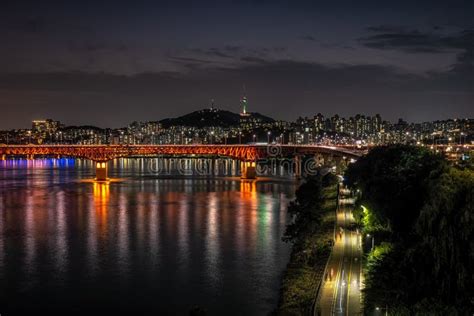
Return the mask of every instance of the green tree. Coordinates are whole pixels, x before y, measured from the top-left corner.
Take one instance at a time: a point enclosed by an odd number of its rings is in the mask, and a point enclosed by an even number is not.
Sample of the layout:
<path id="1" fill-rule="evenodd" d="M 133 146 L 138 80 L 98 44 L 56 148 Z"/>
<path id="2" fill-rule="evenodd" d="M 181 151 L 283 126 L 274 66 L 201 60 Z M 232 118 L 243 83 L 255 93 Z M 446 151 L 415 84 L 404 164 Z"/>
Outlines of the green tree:
<path id="1" fill-rule="evenodd" d="M 420 210 L 423 205 L 427 195 L 427 185 L 429 178 L 434 177 L 445 168 L 446 163 L 442 156 L 435 154 L 424 148 L 401 145 L 376 147 L 366 155 L 360 158 L 356 163 L 349 166 L 345 174 L 346 182 L 351 187 L 360 189 L 362 193 L 359 201 L 373 212 L 374 220 L 391 228 L 392 232 L 403 234 L 411 232 Z"/>
<path id="2" fill-rule="evenodd" d="M 404 273 L 402 273 L 403 268 L 400 264 L 403 260 L 404 254 L 399 248 L 387 243 L 383 243 L 375 247 L 374 251 L 368 256 L 365 271 L 365 286 L 363 290 L 364 306 L 367 312 L 372 311 L 377 307 L 388 307 L 392 310 L 396 307 L 404 306 L 407 296 L 407 287 L 409 287 L 409 282 L 406 278 Z"/>
<path id="3" fill-rule="evenodd" d="M 379 241 L 390 240 L 390 247 L 384 242 L 367 256 L 366 275 L 366 285 L 364 291 L 365 310 L 369 312 L 376 306 L 383 307 L 388 305 L 391 315 L 471 315 L 474 310 L 474 172 L 468 168 L 461 170 L 451 166 L 441 157 L 421 148 L 406 146 L 389 146 L 374 149 L 365 157 L 360 159 L 347 170 L 346 180 L 349 185 L 360 190 L 360 202 L 362 206 L 356 214 L 366 229 L 385 223 L 393 232 L 388 236 L 378 236 Z"/>
<path id="4" fill-rule="evenodd" d="M 295 200 L 291 202 L 288 208 L 288 212 L 293 218 L 292 222 L 287 226 L 283 240 L 294 242 L 303 234 L 316 224 L 320 222 L 322 204 L 324 200 L 322 193 L 322 180 L 320 176 L 311 176 L 306 178 L 305 182 L 298 188 L 295 194 Z"/>
<path id="5" fill-rule="evenodd" d="M 416 227 L 416 231 L 422 240 L 419 247 L 425 249 L 425 255 L 431 264 L 429 265 L 430 279 L 435 281 L 427 285 L 436 290 L 436 294 L 445 304 L 461 305 L 473 307 L 474 301 L 474 173 L 469 170 L 462 171 L 451 168 L 440 176 L 439 180 L 431 183 L 429 190 L 429 198 L 421 211 Z"/>

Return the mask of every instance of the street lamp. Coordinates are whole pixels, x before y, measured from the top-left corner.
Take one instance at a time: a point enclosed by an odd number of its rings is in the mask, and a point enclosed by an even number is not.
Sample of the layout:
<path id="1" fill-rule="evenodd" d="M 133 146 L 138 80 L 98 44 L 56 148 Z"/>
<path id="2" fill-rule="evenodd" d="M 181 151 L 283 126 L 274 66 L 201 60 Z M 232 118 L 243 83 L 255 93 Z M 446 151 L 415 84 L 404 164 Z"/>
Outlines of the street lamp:
<path id="1" fill-rule="evenodd" d="M 240 130 L 238 134 L 239 134 L 239 144 L 241 144 L 241 137 L 242 133 Z"/>
<path id="2" fill-rule="evenodd" d="M 256 136 L 254 133 L 253 137 L 253 141 L 255 144 L 256 140 Z"/>
<path id="3" fill-rule="evenodd" d="M 267 143 L 270 144 L 270 141 L 271 131 L 268 131 L 267 134 Z"/>
<path id="4" fill-rule="evenodd" d="M 382 310 L 385 310 L 385 316 L 388 316 L 388 307 L 386 304 L 385 308 L 377 307 L 375 307 L 376 311 L 378 312 Z"/>
<path id="5" fill-rule="evenodd" d="M 374 236 L 372 236 L 369 234 L 367 234 L 367 238 L 372 238 L 372 241 L 371 252 L 374 248 Z"/>

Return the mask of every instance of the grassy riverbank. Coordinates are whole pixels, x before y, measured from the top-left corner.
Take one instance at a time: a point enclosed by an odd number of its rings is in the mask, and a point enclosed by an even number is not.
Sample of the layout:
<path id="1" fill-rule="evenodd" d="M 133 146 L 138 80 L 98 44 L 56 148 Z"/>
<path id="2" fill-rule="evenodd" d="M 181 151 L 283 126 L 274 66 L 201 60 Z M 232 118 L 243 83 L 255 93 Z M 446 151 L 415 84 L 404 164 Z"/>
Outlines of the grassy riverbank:
<path id="1" fill-rule="evenodd" d="M 313 177 L 305 181 L 296 192 L 296 199 L 289 207 L 289 212 L 293 214 L 295 218 L 293 222 L 288 225 L 285 240 L 293 243 L 291 256 L 282 280 L 280 303 L 277 311 L 277 315 L 302 315 L 309 314 L 313 305 L 317 289 L 323 277 L 324 270 L 331 250 L 335 220 L 335 210 L 337 206 L 337 179 L 330 173 L 324 177 Z"/>

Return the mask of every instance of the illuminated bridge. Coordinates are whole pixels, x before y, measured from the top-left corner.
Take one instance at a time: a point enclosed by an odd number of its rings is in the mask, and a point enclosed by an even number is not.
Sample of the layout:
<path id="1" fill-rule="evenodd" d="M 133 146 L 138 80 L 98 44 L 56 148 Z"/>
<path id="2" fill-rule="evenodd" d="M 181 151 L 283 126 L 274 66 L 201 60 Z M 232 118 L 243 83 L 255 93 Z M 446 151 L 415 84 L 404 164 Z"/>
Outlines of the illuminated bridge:
<path id="1" fill-rule="evenodd" d="M 166 157 L 170 156 L 187 157 L 225 157 L 241 161 L 241 168 L 242 178 L 255 178 L 255 170 L 257 162 L 272 158 L 291 158 L 296 162 L 295 173 L 297 177 L 301 176 L 301 157 L 310 156 L 314 157 L 319 164 L 329 161 L 333 161 L 337 164 L 346 164 L 352 159 L 356 159 L 365 153 L 363 150 L 357 150 L 340 147 L 305 145 L 259 145 L 255 144 L 241 145 L 196 145 L 0 145 L 0 156 L 2 160 L 12 157 L 25 157 L 29 160 L 39 156 L 44 157 L 66 157 L 87 159 L 96 162 L 96 180 L 107 180 L 107 162 L 113 159 L 131 157 Z"/>

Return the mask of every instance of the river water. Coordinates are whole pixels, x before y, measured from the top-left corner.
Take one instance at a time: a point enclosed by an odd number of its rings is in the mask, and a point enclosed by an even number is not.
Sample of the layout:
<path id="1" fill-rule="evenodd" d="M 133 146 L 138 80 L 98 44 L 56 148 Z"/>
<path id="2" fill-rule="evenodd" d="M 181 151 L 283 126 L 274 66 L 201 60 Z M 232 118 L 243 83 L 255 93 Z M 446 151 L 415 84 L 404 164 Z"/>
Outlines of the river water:
<path id="1" fill-rule="evenodd" d="M 252 182 L 243 182 L 237 177 L 198 177 L 157 175 L 146 170 L 146 159 L 124 159 L 110 164 L 109 174 L 114 181 L 100 184 L 88 179 L 94 178 L 93 164 L 87 161 L 67 159 L 44 159 L 35 161 L 17 160 L 0 161 L 0 313 L 7 316 L 17 311 L 79 312 L 83 314 L 101 312 L 127 312 L 160 315 L 187 315 L 192 306 L 200 306 L 210 315 L 266 315 L 277 306 L 281 276 L 289 258 L 290 246 L 280 241 L 287 221 L 287 205 L 295 189 L 295 184 L 289 179 L 262 179 Z"/>

